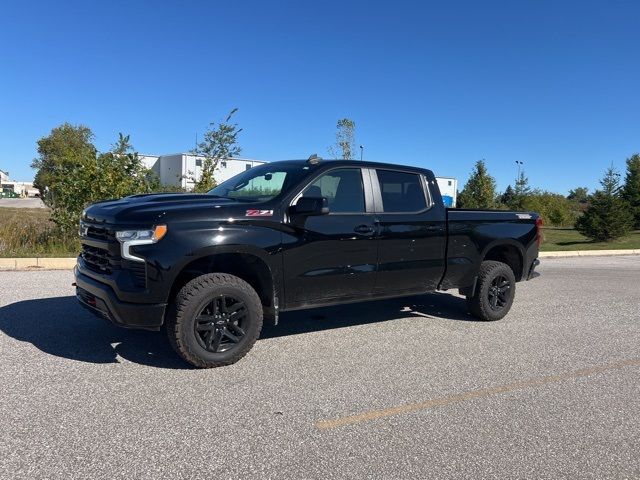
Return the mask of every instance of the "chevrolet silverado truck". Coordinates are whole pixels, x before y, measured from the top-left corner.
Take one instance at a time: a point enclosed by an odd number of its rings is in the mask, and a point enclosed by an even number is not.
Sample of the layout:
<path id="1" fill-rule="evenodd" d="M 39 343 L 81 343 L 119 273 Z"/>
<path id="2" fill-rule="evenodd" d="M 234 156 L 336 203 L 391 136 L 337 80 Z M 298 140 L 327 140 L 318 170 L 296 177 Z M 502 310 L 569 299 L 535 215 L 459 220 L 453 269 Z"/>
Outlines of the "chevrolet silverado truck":
<path id="1" fill-rule="evenodd" d="M 122 327 L 156 330 L 166 327 L 169 341 L 179 356 L 196 367 L 209 368 L 235 363 L 249 351 L 260 335 L 264 318 L 277 323 L 280 312 L 457 289 L 467 300 L 469 313 L 486 322 L 503 318 L 514 302 L 516 282 L 533 278 L 539 249 L 541 219 L 533 212 L 445 209 L 433 172 L 427 169 L 361 161 L 324 161 L 314 156 L 308 160 L 280 161 L 254 167 L 218 185 L 206 194 L 147 194 L 96 203 L 84 210 L 80 224 L 82 250 L 74 270 L 78 301 L 96 314 Z"/>

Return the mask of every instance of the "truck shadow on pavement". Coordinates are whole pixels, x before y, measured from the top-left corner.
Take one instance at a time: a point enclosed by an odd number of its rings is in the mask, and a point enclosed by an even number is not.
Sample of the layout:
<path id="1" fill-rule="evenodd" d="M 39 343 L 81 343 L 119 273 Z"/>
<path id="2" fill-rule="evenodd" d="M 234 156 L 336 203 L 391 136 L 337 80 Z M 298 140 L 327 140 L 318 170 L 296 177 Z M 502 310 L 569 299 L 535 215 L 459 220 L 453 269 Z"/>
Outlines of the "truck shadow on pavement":
<path id="1" fill-rule="evenodd" d="M 426 295 L 348 304 L 337 306 L 289 312 L 281 315 L 277 327 L 270 323 L 264 324 L 261 339 L 308 333 L 318 331 L 370 324 L 410 317 L 420 317 L 429 319 L 438 318 L 444 318 L 448 320 L 471 321 L 478 321 L 467 312 L 466 299 L 443 293 L 434 293 Z"/>
<path id="2" fill-rule="evenodd" d="M 161 368 L 185 369 L 192 368 L 176 356 L 166 339 L 164 331 L 158 332 L 127 330 L 113 325 L 90 314 L 79 306 L 74 296 L 68 296 L 22 301 L 0 307 L 0 331 L 17 340 L 30 343 L 43 352 L 56 356 L 91 363 L 118 363 L 118 357 L 139 364 Z M 438 293 L 423 296 L 361 303 L 286 313 L 281 315 L 278 327 L 266 322 L 260 339 L 272 338 L 388 321 L 401 318 L 413 317 L 429 319 L 442 318 L 453 320 L 475 321 L 467 312 L 464 298 Z"/>

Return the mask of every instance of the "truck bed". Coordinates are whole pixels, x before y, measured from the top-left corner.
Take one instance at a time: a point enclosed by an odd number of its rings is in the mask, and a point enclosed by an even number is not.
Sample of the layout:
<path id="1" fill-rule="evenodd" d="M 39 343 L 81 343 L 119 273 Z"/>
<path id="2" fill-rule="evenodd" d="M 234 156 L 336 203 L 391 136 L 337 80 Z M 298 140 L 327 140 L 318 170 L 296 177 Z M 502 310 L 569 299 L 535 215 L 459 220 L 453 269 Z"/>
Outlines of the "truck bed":
<path id="1" fill-rule="evenodd" d="M 481 261 L 500 255 L 504 259 L 505 255 L 512 260 L 512 265 L 522 265 L 514 269 L 517 281 L 526 280 L 537 255 L 538 249 L 538 232 L 539 216 L 535 213 L 500 210 L 460 209 L 446 209 L 446 223 L 447 237 L 445 270 L 439 289 L 470 287 L 474 284 Z"/>

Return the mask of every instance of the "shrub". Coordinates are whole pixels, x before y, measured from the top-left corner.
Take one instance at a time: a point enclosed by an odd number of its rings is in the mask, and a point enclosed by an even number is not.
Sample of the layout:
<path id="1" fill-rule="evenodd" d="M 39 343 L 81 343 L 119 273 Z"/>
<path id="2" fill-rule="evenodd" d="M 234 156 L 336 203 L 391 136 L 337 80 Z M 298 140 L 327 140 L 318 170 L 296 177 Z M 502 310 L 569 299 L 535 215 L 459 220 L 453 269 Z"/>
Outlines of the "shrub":
<path id="1" fill-rule="evenodd" d="M 576 214 L 573 209 L 570 202 L 562 195 L 545 191 L 535 191 L 521 198 L 521 210 L 533 211 L 539 213 L 542 218 L 545 225 L 552 226 L 569 226 L 574 224 L 576 219 Z"/>
<path id="2" fill-rule="evenodd" d="M 612 167 L 607 170 L 604 178 L 600 182 L 603 188 L 595 192 L 590 199 L 590 205 L 581 217 L 577 221 L 575 225 L 577 230 L 585 236 L 595 241 L 610 241 L 621 237 L 630 231 L 633 223 L 633 215 L 627 202 L 621 198 L 620 190 L 619 175 Z"/>

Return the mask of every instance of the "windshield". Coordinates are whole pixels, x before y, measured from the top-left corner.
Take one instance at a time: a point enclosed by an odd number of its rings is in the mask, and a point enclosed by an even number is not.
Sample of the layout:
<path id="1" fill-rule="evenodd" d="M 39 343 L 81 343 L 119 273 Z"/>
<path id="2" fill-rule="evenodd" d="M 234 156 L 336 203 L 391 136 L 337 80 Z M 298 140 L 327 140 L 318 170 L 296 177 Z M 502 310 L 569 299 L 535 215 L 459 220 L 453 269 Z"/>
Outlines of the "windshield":
<path id="1" fill-rule="evenodd" d="M 261 202 L 270 200 L 297 183 L 308 173 L 309 166 L 303 165 L 279 165 L 275 163 L 261 165 L 245 171 L 222 183 L 208 192 L 208 194 L 242 201 Z"/>

